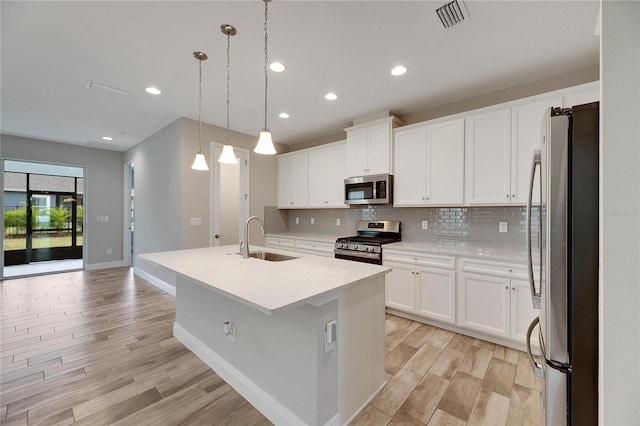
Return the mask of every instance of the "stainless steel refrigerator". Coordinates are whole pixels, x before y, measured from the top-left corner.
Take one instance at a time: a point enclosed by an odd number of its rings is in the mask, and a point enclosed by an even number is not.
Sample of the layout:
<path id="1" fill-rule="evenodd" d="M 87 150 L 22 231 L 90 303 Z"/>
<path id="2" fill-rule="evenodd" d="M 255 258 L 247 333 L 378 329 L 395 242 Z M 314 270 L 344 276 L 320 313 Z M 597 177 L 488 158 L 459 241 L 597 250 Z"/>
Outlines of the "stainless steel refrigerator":
<path id="1" fill-rule="evenodd" d="M 540 316 L 533 321 L 528 330 L 528 343 L 529 359 L 535 374 L 545 379 L 542 393 L 543 423 L 547 425 L 596 425 L 598 418 L 598 323 L 599 197 L 599 104 L 595 102 L 567 109 L 551 108 L 547 111 L 542 128 L 541 150 L 535 152 L 532 167 L 529 200 L 527 207 L 527 235 L 529 254 L 529 271 L 533 305 L 540 309 Z M 532 355 L 531 337 L 537 327 L 541 355 Z"/>

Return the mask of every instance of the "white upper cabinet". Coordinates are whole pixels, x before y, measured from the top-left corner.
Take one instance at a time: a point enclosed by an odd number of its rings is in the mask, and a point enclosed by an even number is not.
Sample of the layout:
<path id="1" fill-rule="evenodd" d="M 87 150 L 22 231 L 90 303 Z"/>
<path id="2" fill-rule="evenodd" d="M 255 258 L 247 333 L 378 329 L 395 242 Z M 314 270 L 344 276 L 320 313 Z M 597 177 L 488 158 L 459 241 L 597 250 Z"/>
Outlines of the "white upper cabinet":
<path id="1" fill-rule="evenodd" d="M 308 151 L 308 168 L 309 208 L 325 208 L 348 207 L 344 202 L 344 180 L 347 176 L 347 147 L 346 141 L 315 149 Z"/>
<path id="2" fill-rule="evenodd" d="M 394 206 L 456 205 L 463 204 L 464 196 L 464 119 L 460 119 L 432 124 L 427 124 L 409 129 L 396 131 L 394 155 L 395 166 L 394 201 Z"/>
<path id="3" fill-rule="evenodd" d="M 286 154 L 278 157 L 278 207 L 285 209 L 308 208 L 308 152 L 302 152 L 300 153 Z"/>
<path id="4" fill-rule="evenodd" d="M 562 97 L 562 107 L 567 108 L 587 103 L 595 102 L 600 100 L 600 86 L 599 82 L 594 82 L 570 88 L 566 90 Z"/>
<path id="5" fill-rule="evenodd" d="M 391 165 L 392 130 L 400 121 L 394 117 L 387 117 L 373 122 L 355 126 L 345 129 L 347 136 L 347 145 L 348 149 L 347 158 L 348 163 L 347 170 L 348 177 L 390 173 L 392 172 Z"/>
<path id="6" fill-rule="evenodd" d="M 549 107 L 561 107 L 563 97 L 557 96 L 522 105 L 512 108 L 511 165 L 511 180 L 510 184 L 511 198 L 511 203 L 526 204 L 529 192 L 530 180 L 534 151 L 540 149 L 541 144 L 542 126 L 544 115 Z M 539 200 L 539 185 L 534 185 L 534 200 Z M 539 179 L 539 172 L 536 177 Z"/>
<path id="7" fill-rule="evenodd" d="M 510 182 L 511 154 L 511 109 L 501 109 L 468 116 L 465 120 L 465 137 L 466 151 L 465 155 L 466 167 L 466 195 L 468 204 L 484 204 L 489 205 L 509 203 L 511 199 Z"/>

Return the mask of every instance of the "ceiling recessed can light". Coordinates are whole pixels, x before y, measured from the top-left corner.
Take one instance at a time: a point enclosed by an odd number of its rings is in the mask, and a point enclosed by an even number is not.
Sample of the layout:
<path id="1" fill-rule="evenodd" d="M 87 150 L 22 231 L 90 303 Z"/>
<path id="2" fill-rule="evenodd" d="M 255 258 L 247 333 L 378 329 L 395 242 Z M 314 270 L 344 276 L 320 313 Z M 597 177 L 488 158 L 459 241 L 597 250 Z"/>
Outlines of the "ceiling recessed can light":
<path id="1" fill-rule="evenodd" d="M 290 117 L 290 115 L 289 114 L 285 112 L 280 112 L 278 116 L 281 118 L 285 119 Z"/>
<path id="2" fill-rule="evenodd" d="M 275 72 L 282 72 L 286 70 L 286 66 L 283 64 L 279 62 L 272 62 L 269 66 L 270 69 Z"/>
<path id="3" fill-rule="evenodd" d="M 102 139 L 108 141 L 113 141 L 113 138 L 108 136 L 103 136 Z"/>
<path id="4" fill-rule="evenodd" d="M 338 97 L 336 93 L 330 92 L 323 97 L 328 100 L 336 100 Z"/>
<path id="5" fill-rule="evenodd" d="M 402 65 L 397 65 L 399 66 L 395 66 L 391 71 L 391 74 L 395 76 L 399 76 L 404 75 L 407 71 L 407 67 Z"/>
<path id="6" fill-rule="evenodd" d="M 147 93 L 155 95 L 158 95 L 162 93 L 160 90 L 155 87 L 147 87 L 145 90 Z"/>

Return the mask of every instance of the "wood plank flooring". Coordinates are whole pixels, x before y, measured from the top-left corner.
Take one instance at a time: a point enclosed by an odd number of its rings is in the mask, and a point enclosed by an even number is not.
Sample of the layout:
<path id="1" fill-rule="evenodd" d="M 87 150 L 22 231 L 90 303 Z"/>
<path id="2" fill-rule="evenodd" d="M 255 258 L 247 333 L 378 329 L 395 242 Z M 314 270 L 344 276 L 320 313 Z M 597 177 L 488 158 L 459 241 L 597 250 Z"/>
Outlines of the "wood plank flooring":
<path id="1" fill-rule="evenodd" d="M 128 267 L 100 271 L 76 272 L 2 281 L 0 285 L 1 302 L 0 345 L 0 425 L 266 425 L 271 423 L 171 335 L 176 306 L 174 298 L 134 275 Z M 490 424 L 523 425 L 540 423 L 539 392 L 541 384 L 532 374 L 524 353 L 391 315 L 386 316 L 386 360 L 387 384 L 383 390 L 352 423 L 357 425 L 420 424 Z"/>

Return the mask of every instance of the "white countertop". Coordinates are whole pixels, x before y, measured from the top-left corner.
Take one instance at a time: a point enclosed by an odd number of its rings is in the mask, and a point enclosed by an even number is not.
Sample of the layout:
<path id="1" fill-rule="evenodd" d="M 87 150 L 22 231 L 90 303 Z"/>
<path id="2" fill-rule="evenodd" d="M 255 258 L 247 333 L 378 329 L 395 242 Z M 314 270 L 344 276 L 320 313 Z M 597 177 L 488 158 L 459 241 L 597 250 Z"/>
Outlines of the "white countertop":
<path id="1" fill-rule="evenodd" d="M 273 262 L 252 258 L 244 259 L 238 253 L 238 245 L 225 246 L 142 254 L 142 258 L 172 270 L 232 299 L 266 313 L 271 314 L 279 310 L 310 302 L 314 299 L 339 289 L 389 272 L 392 268 L 383 266 L 276 250 L 270 248 L 266 251 L 297 257 L 292 260 Z M 251 251 L 265 250 L 261 247 L 250 246 Z M 176 288 L 178 298 L 180 290 Z"/>
<path id="2" fill-rule="evenodd" d="M 390 250 L 395 249 L 423 253 L 429 253 L 456 256 L 457 257 L 474 257 L 488 260 L 503 261 L 521 263 L 525 263 L 527 254 L 525 250 L 518 251 L 511 249 L 488 247 L 448 248 L 440 246 L 436 244 L 428 243 L 399 242 L 384 245 L 385 250 Z"/>

